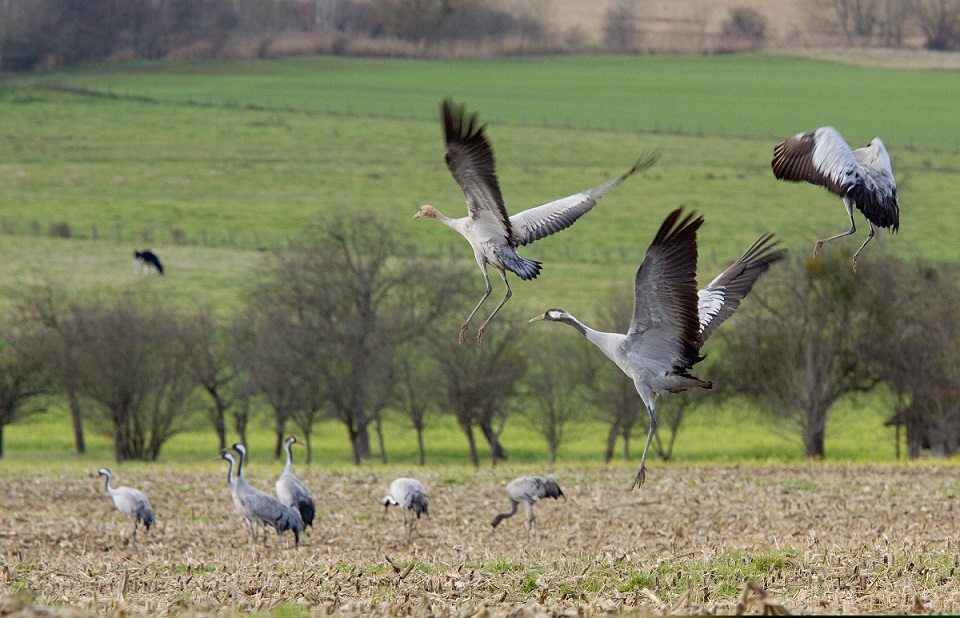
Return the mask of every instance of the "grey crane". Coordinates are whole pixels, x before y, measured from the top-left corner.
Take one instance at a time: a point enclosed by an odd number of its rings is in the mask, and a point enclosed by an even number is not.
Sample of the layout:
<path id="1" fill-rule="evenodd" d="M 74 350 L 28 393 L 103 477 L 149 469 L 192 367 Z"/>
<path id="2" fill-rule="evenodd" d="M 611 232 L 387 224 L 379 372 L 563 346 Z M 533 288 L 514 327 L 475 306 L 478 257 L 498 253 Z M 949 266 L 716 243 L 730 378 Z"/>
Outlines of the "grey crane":
<path id="1" fill-rule="evenodd" d="M 408 519 L 407 510 L 411 511 L 419 521 L 421 515 L 429 516 L 428 507 L 428 497 L 424 485 L 417 479 L 402 477 L 392 481 L 389 488 L 389 492 L 382 500 L 385 511 L 391 506 L 400 506 L 403 515 L 404 529 L 408 540 L 412 530 L 413 522 Z"/>
<path id="2" fill-rule="evenodd" d="M 784 256 L 785 252 L 777 249 L 771 234 L 762 235 L 736 262 L 715 278 L 708 286 L 698 292 L 696 285 L 697 249 L 697 231 L 704 220 L 693 212 L 681 220 L 683 209 L 676 209 L 667 216 L 647 251 L 635 278 L 634 289 L 634 310 L 631 324 L 626 334 L 601 332 L 587 326 L 565 311 L 554 308 L 530 320 L 562 322 L 574 327 L 613 361 L 631 378 L 649 413 L 650 425 L 641 463 L 631 488 L 644 483 L 646 457 L 657 426 L 655 403 L 657 396 L 680 392 L 696 387 L 711 389 L 713 383 L 693 377 L 687 372 L 701 360 L 700 350 L 711 333 L 733 314 L 759 277 L 775 262 Z"/>
<path id="3" fill-rule="evenodd" d="M 240 456 L 237 472 L 236 483 L 237 496 L 245 515 L 250 517 L 255 523 L 260 523 L 264 528 L 264 544 L 266 544 L 265 527 L 270 526 L 277 530 L 278 538 L 277 550 L 279 550 L 282 533 L 287 530 L 291 530 L 294 534 L 297 546 L 299 546 L 300 534 L 303 530 L 303 522 L 298 512 L 272 496 L 249 485 L 243 477 L 242 471 L 246 456 L 246 449 L 244 445 L 237 443 L 231 446 Z"/>
<path id="4" fill-rule="evenodd" d="M 241 502 L 237 493 L 237 483 L 233 475 L 235 463 L 234 456 L 224 450 L 218 459 L 228 460 L 229 464 L 227 479 L 228 488 L 234 505 L 235 511 L 244 518 L 252 537 L 254 544 L 257 538 L 256 526 L 248 509 L 245 504 Z"/>
<path id="5" fill-rule="evenodd" d="M 496 269 L 504 283 L 506 291 L 503 299 L 478 329 L 477 342 L 481 344 L 485 328 L 512 295 L 505 271 L 510 271 L 526 281 L 538 277 L 542 263 L 518 255 L 516 249 L 571 226 L 577 219 L 589 211 L 603 195 L 637 172 L 651 167 L 660 156 L 656 153 L 650 153 L 639 159 L 626 173 L 603 184 L 508 217 L 496 174 L 493 151 L 484 134 L 485 125 L 477 124 L 477 113 L 467 114 L 464 105 L 456 105 L 448 98 L 442 102 L 443 125 L 447 147 L 445 161 L 463 193 L 468 207 L 468 217 L 451 219 L 430 205 L 423 205 L 413 218 L 434 218 L 463 235 L 470 243 L 486 284 L 484 295 L 462 325 L 459 334 L 460 344 L 465 340 L 468 324 L 491 293 L 492 287 L 487 271 L 488 265 Z"/>
<path id="6" fill-rule="evenodd" d="M 305 526 L 311 526 L 315 517 L 315 505 L 309 490 L 304 483 L 292 473 L 292 444 L 300 444 L 294 436 L 288 436 L 284 442 L 286 453 L 286 462 L 283 471 L 276 482 L 276 494 L 280 501 L 298 511 Z"/>
<path id="7" fill-rule="evenodd" d="M 848 231 L 817 241 L 814 248 L 814 258 L 818 255 L 824 243 L 855 233 L 856 229 L 853 213 L 854 205 L 863 213 L 870 227 L 869 235 L 853 256 L 852 267 L 856 273 L 858 255 L 875 234 L 875 226 L 897 232 L 899 227 L 899 204 L 896 185 L 889 156 L 880 138 L 876 137 L 865 147 L 853 150 L 834 127 L 827 126 L 786 139 L 775 146 L 772 166 L 775 178 L 792 181 L 805 181 L 824 187 L 842 198 L 851 225 Z"/>
<path id="8" fill-rule="evenodd" d="M 535 524 L 536 518 L 533 508 L 536 503 L 545 498 L 558 499 L 564 495 L 556 480 L 552 477 L 527 476 L 515 479 L 507 485 L 506 492 L 511 502 L 511 508 L 509 512 L 497 514 L 491 524 L 494 529 L 499 525 L 502 520 L 511 517 L 516 513 L 521 502 L 527 505 L 529 514 L 528 521 L 528 535 Z"/>
<path id="9" fill-rule="evenodd" d="M 131 540 L 135 543 L 139 523 L 143 523 L 148 531 L 155 521 L 153 510 L 146 495 L 137 489 L 122 486 L 114 488 L 111 487 L 111 472 L 105 467 L 98 470 L 99 475 L 105 477 L 105 489 L 107 494 L 111 496 L 117 509 L 132 519 L 135 525 Z"/>

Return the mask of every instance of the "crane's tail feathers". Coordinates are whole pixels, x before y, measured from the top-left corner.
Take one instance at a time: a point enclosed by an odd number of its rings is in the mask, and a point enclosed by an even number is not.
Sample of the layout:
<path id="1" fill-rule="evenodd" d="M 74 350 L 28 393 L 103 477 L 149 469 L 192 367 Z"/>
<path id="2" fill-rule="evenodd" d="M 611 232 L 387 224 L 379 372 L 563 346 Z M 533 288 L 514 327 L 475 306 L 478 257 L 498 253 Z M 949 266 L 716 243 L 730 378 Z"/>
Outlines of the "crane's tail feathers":
<path id="1" fill-rule="evenodd" d="M 420 518 L 422 514 L 429 515 L 428 510 L 428 501 L 426 495 L 421 493 L 417 493 L 412 496 L 410 506 L 411 509 L 418 519 Z"/>
<path id="2" fill-rule="evenodd" d="M 541 270 L 541 263 L 537 261 L 526 258 L 515 254 L 511 255 L 505 255 L 501 256 L 506 268 L 518 276 L 523 280 L 531 280 L 536 278 L 539 274 Z"/>
<path id="3" fill-rule="evenodd" d="M 315 516 L 315 506 L 311 500 L 302 500 L 298 503 L 297 507 L 304 525 L 305 526 L 312 526 Z"/>

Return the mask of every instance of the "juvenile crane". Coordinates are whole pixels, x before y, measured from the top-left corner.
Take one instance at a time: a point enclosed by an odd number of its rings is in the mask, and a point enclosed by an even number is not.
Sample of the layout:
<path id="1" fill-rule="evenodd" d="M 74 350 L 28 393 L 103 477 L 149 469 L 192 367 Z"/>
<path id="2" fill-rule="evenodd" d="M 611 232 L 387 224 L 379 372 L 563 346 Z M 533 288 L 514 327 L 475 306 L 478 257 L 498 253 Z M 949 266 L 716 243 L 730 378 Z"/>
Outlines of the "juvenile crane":
<path id="1" fill-rule="evenodd" d="M 842 198 L 851 226 L 848 231 L 817 241 L 814 248 L 814 258 L 818 255 L 824 243 L 855 233 L 856 229 L 853 213 L 854 205 L 863 213 L 870 227 L 869 235 L 853 256 L 852 267 L 856 273 L 858 256 L 875 234 L 875 226 L 897 232 L 899 227 L 899 204 L 896 185 L 889 156 L 880 138 L 876 137 L 865 147 L 853 151 L 836 129 L 828 126 L 788 138 L 775 146 L 772 167 L 776 178 L 791 181 L 805 181 L 824 187 Z"/>
<path id="2" fill-rule="evenodd" d="M 385 511 L 391 506 L 400 506 L 403 517 L 405 534 L 409 540 L 414 522 L 408 520 L 407 511 L 410 510 L 419 520 L 422 515 L 429 515 L 428 508 L 428 497 L 424 485 L 416 479 L 400 477 L 390 483 L 389 492 L 382 500 Z"/>
<path id="3" fill-rule="evenodd" d="M 236 487 L 237 495 L 245 514 L 255 522 L 264 525 L 264 545 L 266 545 L 266 537 L 265 530 L 266 526 L 271 526 L 277 531 L 278 537 L 277 552 L 279 549 L 283 531 L 290 530 L 294 533 L 297 547 L 299 546 L 300 534 L 303 530 L 303 522 L 299 514 L 295 509 L 283 504 L 274 497 L 251 486 L 245 481 L 242 471 L 246 456 L 246 450 L 244 445 L 238 443 L 231 446 L 240 456 L 236 480 Z"/>
<path id="4" fill-rule="evenodd" d="M 527 505 L 529 514 L 528 523 L 528 535 L 535 524 L 536 518 L 533 508 L 535 503 L 545 498 L 559 499 L 562 495 L 566 499 L 561 489 L 553 477 L 526 476 L 515 479 L 507 485 L 506 492 L 511 502 L 511 511 L 496 515 L 491 524 L 494 529 L 499 525 L 502 520 L 511 517 L 516 513 L 521 502 Z"/>
<path id="5" fill-rule="evenodd" d="M 298 511 L 305 526 L 311 526 L 315 517 L 315 505 L 309 490 L 302 481 L 292 474 L 292 444 L 300 444 L 294 436 L 289 436 L 284 442 L 286 453 L 286 462 L 283 471 L 276 482 L 276 490 L 277 496 L 282 503 L 293 508 Z"/>
<path id="6" fill-rule="evenodd" d="M 541 320 L 561 322 L 574 327 L 613 361 L 631 378 L 648 411 L 650 423 L 646 444 L 632 489 L 645 481 L 645 462 L 652 439 L 657 429 L 655 406 L 656 397 L 697 387 L 710 389 L 713 384 L 690 375 L 688 371 L 701 360 L 700 350 L 711 333 L 732 315 L 757 280 L 771 264 L 782 258 L 786 252 L 777 249 L 771 234 L 763 235 L 732 265 L 698 293 L 696 285 L 697 232 L 704 219 L 692 213 L 681 220 L 682 208 L 668 214 L 647 251 L 635 278 L 633 318 L 627 334 L 602 332 L 590 328 L 565 311 L 553 308 L 529 321 Z"/>
<path id="7" fill-rule="evenodd" d="M 468 217 L 451 219 L 429 205 L 423 205 L 413 218 L 434 218 L 463 235 L 470 243 L 486 284 L 484 295 L 462 325 L 459 334 L 460 343 L 464 342 L 469 323 L 493 290 L 487 271 L 488 265 L 496 269 L 505 285 L 505 296 L 479 328 L 476 341 L 481 345 L 485 328 L 512 295 L 505 271 L 510 271 L 526 281 L 538 277 L 542 263 L 518 255 L 516 249 L 571 226 L 576 220 L 590 210 L 603 195 L 637 172 L 651 167 L 660 156 L 655 152 L 639 159 L 626 173 L 603 184 L 508 217 L 496 174 L 493 151 L 484 133 L 485 125 L 478 125 L 476 113 L 467 114 L 464 105 L 454 105 L 449 98 L 442 102 L 443 125 L 447 147 L 445 161 L 463 193 L 468 207 Z"/>
<path id="8" fill-rule="evenodd" d="M 117 509 L 132 519 L 135 525 L 131 541 L 135 543 L 139 523 L 143 523 L 148 531 L 155 521 L 153 510 L 146 495 L 140 491 L 129 487 L 121 487 L 111 488 L 111 474 L 108 468 L 100 468 L 98 472 L 100 476 L 105 476 L 105 492 L 111 496 Z"/>

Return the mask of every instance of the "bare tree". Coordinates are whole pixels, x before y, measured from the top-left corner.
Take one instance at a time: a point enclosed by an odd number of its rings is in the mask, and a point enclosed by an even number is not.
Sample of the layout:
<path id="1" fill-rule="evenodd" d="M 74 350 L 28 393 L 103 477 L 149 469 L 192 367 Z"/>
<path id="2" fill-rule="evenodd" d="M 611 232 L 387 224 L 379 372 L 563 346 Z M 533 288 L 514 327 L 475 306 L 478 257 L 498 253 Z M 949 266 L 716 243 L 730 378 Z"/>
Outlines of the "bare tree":
<path id="1" fill-rule="evenodd" d="M 571 423 L 583 418 L 583 400 L 579 393 L 587 374 L 580 363 L 584 357 L 580 352 L 579 340 L 568 337 L 557 337 L 549 333 L 541 332 L 534 336 L 530 335 L 527 350 L 529 361 L 529 370 L 526 382 L 527 390 L 527 399 L 533 401 L 533 406 L 528 406 L 524 418 L 528 427 L 545 439 L 548 450 L 548 461 L 551 466 L 555 463 L 557 451 L 562 442 Z"/>
<path id="2" fill-rule="evenodd" d="M 111 302 L 95 301 L 71 306 L 71 317 L 79 337 L 76 358 L 79 363 L 80 393 L 96 404 L 92 409 L 99 426 L 112 436 L 116 461 L 120 462 L 130 459 L 156 460 L 163 444 L 184 427 L 189 415 L 188 399 L 195 387 L 186 369 L 186 356 L 177 333 L 179 321 L 174 311 L 154 299 L 139 299 L 125 295 Z"/>
<path id="3" fill-rule="evenodd" d="M 784 422 L 802 437 L 806 456 L 823 458 L 827 419 L 834 404 L 845 395 L 869 390 L 877 384 L 877 378 L 863 352 L 863 344 L 873 333 L 873 309 L 866 296 L 864 279 L 870 276 L 870 267 L 866 265 L 853 275 L 849 267 L 849 252 L 841 251 L 778 270 L 778 277 L 765 279 L 754 292 L 752 302 L 743 307 L 722 336 L 724 343 L 724 362 L 716 367 L 716 383 L 736 392 L 750 396 L 765 404 L 780 428 Z"/>
<path id="4" fill-rule="evenodd" d="M 259 285 L 254 295 L 260 314 L 275 316 L 256 329 L 260 337 L 276 337 L 274 344 L 289 360 L 275 359 L 271 365 L 281 367 L 285 361 L 295 364 L 280 373 L 302 375 L 300 368 L 309 368 L 298 385 L 283 386 L 283 376 L 278 374 L 273 386 L 278 396 L 275 407 L 293 405 L 297 393 L 310 392 L 306 401 L 315 406 L 321 400 L 327 413 L 346 427 L 356 464 L 370 453 L 368 426 L 393 395 L 394 368 L 401 346 L 419 337 L 433 321 L 456 305 L 462 296 L 463 278 L 447 265 L 410 258 L 400 258 L 400 248 L 391 226 L 371 216 L 339 217 L 323 221 L 289 249 L 277 254 L 268 277 Z M 268 336 L 266 329 L 277 327 L 277 334 Z"/>
<path id="5" fill-rule="evenodd" d="M 868 357 L 873 361 L 876 371 L 894 397 L 894 425 L 906 427 L 909 458 L 917 458 L 931 431 L 935 431 L 952 403 L 952 397 L 945 392 L 960 385 L 960 287 L 956 270 L 946 265 L 936 265 L 921 261 L 906 263 L 890 257 L 881 263 L 874 263 L 868 283 L 871 302 L 876 305 L 875 335 L 862 342 Z"/>
<path id="6" fill-rule="evenodd" d="M 823 21 L 825 26 L 839 30 L 848 40 L 859 39 L 868 39 L 876 33 L 881 22 L 881 5 L 880 0 L 816 0 L 812 7 L 814 16 Z"/>
<path id="7" fill-rule="evenodd" d="M 939 50 L 943 51 L 960 49 L 960 0 L 917 0 L 917 13 L 920 25 L 926 39 L 926 48 L 933 50 Z"/>
<path id="8" fill-rule="evenodd" d="M 431 351 L 439 366 L 437 381 L 441 390 L 440 402 L 443 409 L 454 416 L 467 441 L 471 463 L 476 467 L 480 464 L 473 430 L 480 428 L 490 444 L 492 461 L 506 458 L 506 453 L 499 441 L 499 434 L 511 409 L 511 401 L 517 394 L 518 385 L 526 367 L 526 359 L 522 354 L 520 337 L 514 325 L 518 320 L 509 314 L 500 322 L 505 325 L 494 336 L 486 338 L 483 346 L 464 346 L 459 344 L 456 336 L 441 336 L 432 342 Z M 457 327 L 449 327 L 449 332 L 454 333 Z"/>
<path id="9" fill-rule="evenodd" d="M 52 394 L 54 384 L 49 371 L 49 366 L 44 360 L 41 350 L 58 344 L 43 333 L 26 331 L 8 326 L 6 341 L 0 341 L 0 459 L 4 453 L 3 431 L 5 426 L 13 424 L 45 409 L 40 396 Z"/>
<path id="10" fill-rule="evenodd" d="M 407 419 L 417 434 L 419 462 L 421 466 L 425 465 L 425 451 L 423 435 L 430 417 L 430 411 L 434 409 L 439 396 L 434 363 L 430 358 L 415 358 L 412 350 L 407 354 L 401 354 L 397 367 L 399 392 L 397 403 L 399 413 Z"/>
<path id="11" fill-rule="evenodd" d="M 76 452 L 82 454 L 86 451 L 85 445 L 82 410 L 79 394 L 79 363 L 76 357 L 80 340 L 75 321 L 70 318 L 70 303 L 63 285 L 48 282 L 43 284 L 23 288 L 17 303 L 17 323 L 31 329 L 39 329 L 47 331 L 51 336 L 50 344 L 54 346 L 46 349 L 47 354 L 43 361 L 48 365 L 48 371 L 66 396 L 71 417 Z"/>

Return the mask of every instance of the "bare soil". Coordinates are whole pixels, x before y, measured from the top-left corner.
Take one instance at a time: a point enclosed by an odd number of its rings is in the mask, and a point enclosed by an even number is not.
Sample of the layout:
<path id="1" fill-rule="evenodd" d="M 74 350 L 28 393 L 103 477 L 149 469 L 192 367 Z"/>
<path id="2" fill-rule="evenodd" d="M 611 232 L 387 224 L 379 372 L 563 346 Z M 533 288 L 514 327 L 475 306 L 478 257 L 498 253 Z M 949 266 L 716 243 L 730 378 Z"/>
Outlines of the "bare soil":
<path id="1" fill-rule="evenodd" d="M 0 472 L 0 613 L 41 611 L 67 614 L 239 612 L 287 607 L 318 614 L 361 615 L 526 616 L 619 613 L 734 613 L 747 585 L 747 613 L 785 609 L 795 613 L 955 613 L 960 610 L 960 516 L 956 467 L 810 465 L 791 467 L 652 468 L 642 489 L 627 491 L 634 472 L 626 467 L 560 469 L 555 474 L 568 499 L 537 505 L 537 526 L 528 537 L 524 508 L 492 533 L 490 519 L 509 506 L 503 488 L 510 477 L 530 471 L 397 471 L 422 478 L 431 494 L 430 518 L 418 521 L 408 544 L 397 509 L 385 513 L 380 501 L 392 477 L 371 470 L 299 471 L 318 500 L 318 521 L 297 550 L 287 534 L 277 554 L 275 532 L 269 532 L 267 547 L 252 544 L 225 488 L 224 470 L 140 472 L 115 469 L 115 484 L 137 486 L 151 497 L 158 524 L 133 547 L 127 541 L 132 524 L 115 509 L 98 478 L 70 473 L 34 478 Z M 271 491 L 275 470 L 266 465 L 250 470 L 252 484 Z"/>

